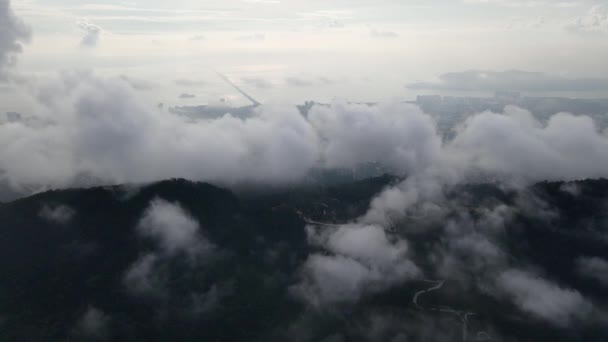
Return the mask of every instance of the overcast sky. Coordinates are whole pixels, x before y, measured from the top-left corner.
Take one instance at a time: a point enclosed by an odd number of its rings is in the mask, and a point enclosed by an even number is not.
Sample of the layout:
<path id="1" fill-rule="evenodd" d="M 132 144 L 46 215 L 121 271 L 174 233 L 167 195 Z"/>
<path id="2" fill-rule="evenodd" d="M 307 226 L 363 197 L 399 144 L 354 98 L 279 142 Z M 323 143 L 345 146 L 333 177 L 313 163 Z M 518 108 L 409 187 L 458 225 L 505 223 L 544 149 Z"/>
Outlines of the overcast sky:
<path id="1" fill-rule="evenodd" d="M 144 83 L 151 98 L 168 103 L 206 103 L 225 98 L 235 103 L 243 103 L 243 99 L 214 75 L 212 69 L 224 73 L 263 102 L 300 102 L 307 99 L 326 101 L 334 97 L 357 101 L 372 101 L 395 97 L 409 99 L 421 92 L 445 91 L 449 86 L 423 87 L 419 85 L 438 84 L 443 74 L 473 70 L 499 73 L 509 70 L 543 73 L 548 80 L 608 78 L 608 7 L 600 0 L 549 1 L 545 0 L 220 0 L 129 1 L 109 0 L 12 0 L 12 8 L 32 28 L 33 38 L 20 57 L 19 71 L 42 73 L 71 68 L 95 69 L 98 74 L 123 75 Z M 605 82 L 599 81 L 600 87 L 561 89 L 568 95 L 591 97 L 608 97 Z"/>

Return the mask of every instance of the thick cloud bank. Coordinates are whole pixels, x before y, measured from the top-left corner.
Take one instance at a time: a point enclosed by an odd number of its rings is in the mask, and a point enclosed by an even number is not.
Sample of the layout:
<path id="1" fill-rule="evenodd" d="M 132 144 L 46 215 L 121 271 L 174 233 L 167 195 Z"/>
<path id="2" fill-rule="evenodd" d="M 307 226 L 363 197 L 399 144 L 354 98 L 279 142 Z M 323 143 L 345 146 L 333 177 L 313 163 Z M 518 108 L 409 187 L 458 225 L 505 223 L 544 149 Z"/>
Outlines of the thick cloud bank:
<path id="1" fill-rule="evenodd" d="M 77 176 L 113 182 L 142 182 L 174 177 L 204 180 L 230 182 L 247 180 L 265 182 L 284 182 L 300 178 L 314 165 L 320 155 L 315 131 L 295 109 L 267 108 L 258 111 L 254 118 L 243 120 L 227 115 L 217 120 L 190 122 L 184 118 L 169 114 L 137 101 L 132 90 L 125 81 L 98 79 L 88 74 L 64 73 L 60 79 L 36 89 L 36 102 L 39 106 L 37 126 L 22 122 L 13 122 L 0 126 L 0 167 L 4 179 L 14 184 L 35 184 L 61 186 L 73 182 Z"/>
<path id="2" fill-rule="evenodd" d="M 105 79 L 86 72 L 63 72 L 53 80 L 30 80 L 22 90 L 31 97 L 31 113 L 21 113 L 20 120 L 4 120 L 0 127 L 0 179 L 14 186 L 60 187 L 84 181 L 105 183 L 144 182 L 176 177 L 227 183 L 243 182 L 274 183 L 298 182 L 313 168 L 351 168 L 362 163 L 375 162 L 397 174 L 417 175 L 410 182 L 426 183 L 424 178 L 439 176 L 443 182 L 457 182 L 482 175 L 491 178 L 531 181 L 550 179 L 576 179 L 608 176 L 608 140 L 588 117 L 561 113 L 554 116 L 543 127 L 529 112 L 509 106 L 504 113 L 481 113 L 471 117 L 459 127 L 453 140 L 444 142 L 439 135 L 433 119 L 415 106 L 397 103 L 374 106 L 334 103 L 328 107 L 315 106 L 306 118 L 293 107 L 262 106 L 256 109 L 253 116 L 245 119 L 236 118 L 228 113 L 221 118 L 196 121 L 166 112 L 139 99 L 129 84 L 122 79 Z"/>
<path id="3" fill-rule="evenodd" d="M 355 167 L 360 164 L 372 161 L 378 162 L 398 173 L 409 173 L 431 164 L 440 155 L 441 143 L 437 136 L 435 124 L 431 118 L 423 113 L 417 108 L 393 103 L 376 106 L 354 105 L 336 103 L 329 107 L 314 107 L 309 117 L 310 123 L 319 134 L 324 150 L 324 159 L 326 167 Z"/>
<path id="4" fill-rule="evenodd" d="M 6 68 L 14 64 L 16 60 L 15 56 L 22 51 L 22 42 L 27 42 L 30 38 L 30 30 L 14 13 L 11 8 L 10 0 L 0 0 L 0 79 L 5 76 Z"/>

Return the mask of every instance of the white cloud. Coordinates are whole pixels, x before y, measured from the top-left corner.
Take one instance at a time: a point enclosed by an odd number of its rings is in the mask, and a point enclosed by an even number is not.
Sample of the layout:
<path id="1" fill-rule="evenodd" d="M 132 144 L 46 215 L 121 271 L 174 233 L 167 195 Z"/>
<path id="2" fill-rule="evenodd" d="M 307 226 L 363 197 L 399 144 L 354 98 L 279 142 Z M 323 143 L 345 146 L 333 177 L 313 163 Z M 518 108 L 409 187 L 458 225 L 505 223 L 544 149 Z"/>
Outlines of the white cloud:
<path id="1" fill-rule="evenodd" d="M 487 173 L 497 175 L 503 174 L 507 177 L 525 179 L 531 182 L 543 180 L 575 180 L 587 178 L 597 178 L 605 176 L 608 169 L 608 138 L 600 133 L 593 120 L 588 117 L 561 113 L 552 116 L 545 127 L 540 126 L 529 112 L 513 107 L 507 107 L 504 114 L 485 113 L 470 117 L 459 131 L 457 136 L 447 149 L 453 155 L 460 155 L 467 168 L 482 170 Z"/>
<path id="2" fill-rule="evenodd" d="M 584 319 L 588 317 L 592 310 L 592 305 L 576 290 L 562 288 L 557 285 L 552 283 L 533 274 L 517 270 L 509 270 L 502 273 L 497 279 L 497 284 L 498 289 L 511 298 L 520 309 L 557 326 L 566 327 L 578 320 Z"/>
<path id="3" fill-rule="evenodd" d="M 178 204 L 165 201 L 161 199 L 156 199 L 152 201 L 138 224 L 137 229 L 141 236 L 152 238 L 158 241 L 162 250 L 165 254 L 170 256 L 180 253 L 185 253 L 192 257 L 194 257 L 212 252 L 215 247 L 202 236 L 198 222 L 193 218 Z"/>
<path id="4" fill-rule="evenodd" d="M 334 103 L 331 107 L 315 106 L 309 114 L 309 121 L 317 131 L 323 142 L 323 157 L 327 167 L 353 167 L 361 163 L 375 161 L 400 173 L 410 173 L 423 168 L 432 163 L 439 153 L 441 142 L 435 131 L 435 123 L 429 116 L 422 113 L 419 108 L 413 106 L 391 103 L 377 106 L 357 105 Z"/>
<path id="5" fill-rule="evenodd" d="M 11 7 L 11 0 L 0 0 L 0 78 L 5 77 L 6 68 L 12 65 L 16 62 L 16 55 L 22 52 L 22 43 L 29 41 L 31 33 L 29 29 L 22 20 L 16 17 Z"/>
<path id="6" fill-rule="evenodd" d="M 376 223 L 386 225 L 407 215 L 408 210 L 424 208 L 431 209 L 440 207 L 445 188 L 461 183 L 487 181 L 499 181 L 507 184 L 520 186 L 544 180 L 576 180 L 590 178 L 599 178 L 608 176 L 608 138 L 601 133 L 589 117 L 560 113 L 551 117 L 546 126 L 542 126 L 529 112 L 515 107 L 507 107 L 504 114 L 487 112 L 474 115 L 468 118 L 457 131 L 454 139 L 444 144 L 436 157 L 429 163 L 419 163 L 419 168 L 413 170 L 407 179 L 397 186 L 388 188 L 373 200 L 369 211 L 362 220 L 368 223 Z"/>
<path id="7" fill-rule="evenodd" d="M 157 296 L 167 296 L 164 262 L 174 257 L 187 256 L 190 265 L 198 265 L 210 256 L 217 250 L 216 246 L 205 238 L 198 222 L 177 203 L 171 203 L 158 198 L 151 201 L 138 223 L 136 229 L 140 237 L 150 239 L 157 244 L 156 250 L 144 254 L 128 268 L 124 277 L 124 282 L 128 289 L 135 294 Z"/>
<path id="8" fill-rule="evenodd" d="M 292 288 L 294 294 L 303 299 L 311 305 L 319 307 L 325 305 L 352 303 L 357 301 L 366 294 L 383 290 L 398 283 L 420 276 L 420 270 L 408 257 L 408 246 L 406 241 L 390 236 L 380 226 L 362 225 L 346 225 L 335 228 L 327 227 L 317 228 L 308 226 L 307 230 L 310 244 L 324 249 L 328 254 L 317 253 L 310 255 L 302 267 L 301 272 L 301 281 Z"/>
<path id="9" fill-rule="evenodd" d="M 141 256 L 136 262 L 132 264 L 126 272 L 124 278 L 124 282 L 128 290 L 135 294 L 142 295 L 149 295 L 160 296 L 164 295 L 164 280 L 162 279 L 162 275 L 157 268 L 157 264 L 160 259 L 158 255 L 151 253 Z"/>
<path id="10" fill-rule="evenodd" d="M 78 22 L 78 27 L 85 33 L 80 43 L 81 46 L 86 47 L 96 47 L 101 39 L 102 33 L 102 28 L 92 23 L 86 21 Z"/>
<path id="11" fill-rule="evenodd" d="M 86 175 L 109 182 L 144 182 L 176 177 L 229 183 L 248 180 L 270 183 L 290 182 L 301 178 L 319 160 L 319 147 L 315 131 L 294 107 L 266 107 L 257 109 L 251 119 L 239 119 L 226 115 L 216 120 L 201 121 L 194 123 L 185 118 L 167 113 L 140 102 L 128 84 L 122 79 L 100 79 L 88 73 L 63 73 L 59 79 L 40 85 L 30 85 L 35 95 L 36 115 L 51 123 L 38 127 L 31 127 L 19 122 L 0 125 L 0 169 L 4 170 L 1 176 L 14 184 L 45 184 L 53 186 L 65 186 L 79 175 Z"/>
<path id="12" fill-rule="evenodd" d="M 133 89 L 133 78 L 104 79 L 87 72 L 64 72 L 56 79 L 30 79 L 21 90 L 31 96 L 32 112 L 22 116 L 36 118 L 36 126 L 16 119 L 0 124 L 0 178 L 13 186 L 27 185 L 59 187 L 68 186 L 78 178 L 92 179 L 97 183 L 147 182 L 177 177 L 228 184 L 251 182 L 270 184 L 299 182 L 315 167 L 348 168 L 373 161 L 394 173 L 410 176 L 402 185 L 388 190 L 373 202 L 369 223 L 382 222 L 388 212 L 402 212 L 409 206 L 426 202 L 432 211 L 432 196 L 440 195 L 444 186 L 474 179 L 497 180 L 526 183 L 542 180 L 572 180 L 608 176 L 608 138 L 600 133 L 590 117 L 560 113 L 550 118 L 545 126 L 536 121 L 530 113 L 515 107 L 507 107 L 503 114 L 486 112 L 471 116 L 458 128 L 452 141 L 443 142 L 433 119 L 415 106 L 393 102 L 376 105 L 356 105 L 336 101 L 327 106 L 314 106 L 305 118 L 294 107 L 262 106 L 252 110 L 249 118 L 241 119 L 228 115 L 215 119 L 193 121 L 144 103 Z"/>

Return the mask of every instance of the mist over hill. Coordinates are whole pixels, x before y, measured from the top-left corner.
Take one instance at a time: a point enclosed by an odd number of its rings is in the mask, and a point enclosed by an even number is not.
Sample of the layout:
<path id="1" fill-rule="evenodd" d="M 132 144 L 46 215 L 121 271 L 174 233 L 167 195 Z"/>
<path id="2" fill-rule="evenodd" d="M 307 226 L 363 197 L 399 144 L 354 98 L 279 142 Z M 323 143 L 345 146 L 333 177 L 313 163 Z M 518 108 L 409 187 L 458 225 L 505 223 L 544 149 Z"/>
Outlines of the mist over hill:
<path id="1" fill-rule="evenodd" d="M 608 7 L 599 0 L 540 1 L 526 0 L 399 1 L 395 0 L 182 0 L 178 1 L 66 0 L 24 1 L 0 0 L 0 341 L 294 341 L 299 342 L 604 341 L 608 335 L 608 69 Z"/>
<path id="2" fill-rule="evenodd" d="M 387 176 L 327 187 L 304 187 L 280 191 L 244 191 L 238 194 L 207 184 L 175 179 L 140 187 L 124 186 L 53 191 L 0 205 L 0 267 L 7 276 L 0 279 L 0 339 L 5 340 L 146 340 L 305 341 L 322 340 L 375 341 L 408 340 L 443 341 L 476 340 L 509 341 L 539 340 L 572 341 L 600 340 L 606 333 L 607 210 L 608 180 L 537 184 L 525 189 L 506 188 L 497 184 L 466 185 L 446 191 L 440 207 L 422 206 L 391 222 L 390 229 L 355 223 L 352 218 L 364 215 L 373 196 L 400 180 Z"/>

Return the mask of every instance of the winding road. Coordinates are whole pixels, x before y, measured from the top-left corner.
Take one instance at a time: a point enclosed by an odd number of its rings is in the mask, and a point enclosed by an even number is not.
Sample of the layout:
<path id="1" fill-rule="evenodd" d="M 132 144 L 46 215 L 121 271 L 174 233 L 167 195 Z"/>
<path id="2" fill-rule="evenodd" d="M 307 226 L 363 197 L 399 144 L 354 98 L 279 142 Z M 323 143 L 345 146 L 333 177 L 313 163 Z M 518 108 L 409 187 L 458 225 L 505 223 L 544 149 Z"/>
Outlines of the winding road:
<path id="1" fill-rule="evenodd" d="M 455 315 L 462 323 L 462 342 L 475 341 L 491 341 L 492 339 L 488 333 L 484 331 L 477 332 L 474 337 L 469 337 L 468 324 L 469 326 L 469 317 L 477 315 L 477 313 L 453 309 L 449 307 L 423 307 L 418 302 L 420 297 L 431 292 L 440 290 L 445 284 L 446 280 L 425 280 L 423 281 L 434 285 L 426 289 L 416 292 L 412 300 L 412 301 L 416 308 L 422 311 L 446 313 Z M 344 226 L 342 224 L 334 224 L 315 221 L 305 216 L 301 211 L 296 209 L 295 211 L 307 224 L 319 226 L 336 227 Z"/>
<path id="2" fill-rule="evenodd" d="M 462 342 L 473 341 L 490 341 L 491 339 L 488 333 L 483 331 L 477 332 L 475 337 L 469 338 L 468 326 L 469 322 L 469 317 L 476 315 L 476 313 L 467 311 L 457 310 L 447 307 L 424 307 L 420 305 L 418 301 L 421 296 L 428 293 L 439 290 L 444 286 L 446 280 L 423 280 L 426 282 L 431 283 L 434 285 L 426 289 L 416 292 L 412 300 L 413 303 L 417 309 L 425 311 L 446 313 L 456 315 L 462 323 Z"/>

